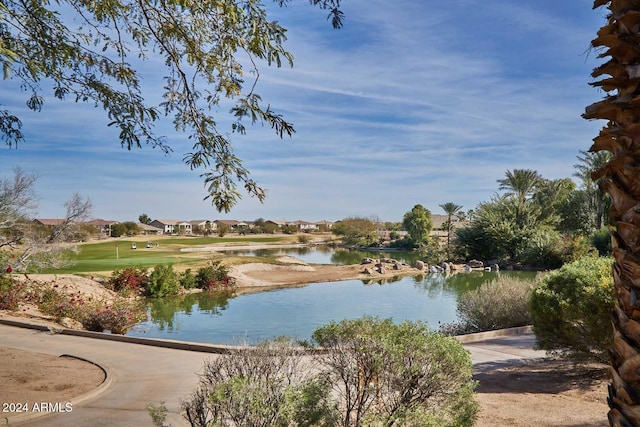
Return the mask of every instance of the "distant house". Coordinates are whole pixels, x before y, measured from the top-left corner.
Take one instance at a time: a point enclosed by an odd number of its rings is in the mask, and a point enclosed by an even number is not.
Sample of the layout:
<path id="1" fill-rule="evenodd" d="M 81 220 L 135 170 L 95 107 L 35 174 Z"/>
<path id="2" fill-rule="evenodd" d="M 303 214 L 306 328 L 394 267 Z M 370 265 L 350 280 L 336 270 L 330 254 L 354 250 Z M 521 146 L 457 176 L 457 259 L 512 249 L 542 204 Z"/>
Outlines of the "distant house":
<path id="1" fill-rule="evenodd" d="M 268 220 L 264 222 L 267 223 L 273 224 L 280 228 L 287 226 L 289 223 L 288 221 L 284 220 Z"/>
<path id="2" fill-rule="evenodd" d="M 234 220 L 215 220 L 214 222 L 216 225 L 215 229 L 217 229 L 219 225 L 223 224 L 229 226 L 230 230 L 235 231 L 243 227 L 247 227 L 250 225 L 246 222 Z"/>
<path id="3" fill-rule="evenodd" d="M 333 222 L 327 221 L 328 220 L 325 220 L 321 221 L 315 222 L 315 226 L 316 225 L 318 230 L 323 231 L 327 231 L 331 230 L 332 226 L 333 226 Z"/>
<path id="4" fill-rule="evenodd" d="M 308 231 L 312 231 L 317 229 L 317 225 L 313 223 L 301 220 L 297 220 L 292 223 L 294 225 L 298 228 L 298 230 L 303 232 Z"/>
<path id="5" fill-rule="evenodd" d="M 37 225 L 39 225 L 49 227 L 55 227 L 60 225 L 64 223 L 65 219 L 34 219 L 32 222 Z"/>
<path id="6" fill-rule="evenodd" d="M 191 226 L 191 229 L 194 234 L 200 233 L 201 234 L 206 234 L 211 231 L 214 230 L 214 225 L 211 221 L 207 220 L 193 220 L 188 222 Z"/>
<path id="7" fill-rule="evenodd" d="M 97 232 L 101 235 L 107 236 L 111 236 L 111 229 L 112 225 L 119 223 L 118 221 L 111 221 L 100 219 L 94 219 L 85 223 L 92 226 L 97 230 Z"/>
<path id="8" fill-rule="evenodd" d="M 163 228 L 157 227 L 150 224 L 140 223 L 141 224 L 137 224 L 143 234 L 148 235 L 154 235 L 163 234 Z"/>
<path id="9" fill-rule="evenodd" d="M 152 221 L 149 225 L 156 227 L 162 230 L 163 234 L 192 234 L 192 227 L 190 223 L 185 221 L 178 220 L 172 219 L 157 219 Z"/>

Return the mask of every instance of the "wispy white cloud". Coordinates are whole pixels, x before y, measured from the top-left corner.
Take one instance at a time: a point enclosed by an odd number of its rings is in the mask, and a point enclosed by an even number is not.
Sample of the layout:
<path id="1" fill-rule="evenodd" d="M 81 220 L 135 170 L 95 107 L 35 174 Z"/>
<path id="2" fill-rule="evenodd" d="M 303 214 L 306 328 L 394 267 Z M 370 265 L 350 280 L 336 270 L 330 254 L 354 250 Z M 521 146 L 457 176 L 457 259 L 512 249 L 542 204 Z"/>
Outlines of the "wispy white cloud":
<path id="1" fill-rule="evenodd" d="M 40 174 L 41 214 L 52 216 L 73 190 L 93 198 L 96 216 L 135 220 L 142 210 L 154 217 L 204 218 L 235 217 L 244 219 L 267 218 L 337 219 L 350 215 L 376 215 L 387 220 L 397 220 L 417 202 L 437 212 L 441 203 L 452 201 L 470 208 L 491 197 L 507 169 L 531 168 L 550 178 L 570 177 L 578 150 L 588 148 L 600 125 L 579 118 L 585 106 L 603 96 L 586 84 L 597 59 L 585 53 L 603 17 L 582 0 L 521 0 L 422 2 L 406 0 L 350 0 L 344 4 L 346 20 L 344 29 L 332 30 L 323 13 L 300 1 L 274 14 L 289 30 L 288 48 L 295 54 L 294 69 L 262 69 L 257 92 L 296 126 L 297 132 L 291 140 L 279 141 L 269 128 L 252 127 L 246 136 L 234 136 L 236 151 L 259 183 L 268 188 L 268 200 L 263 204 L 247 197 L 229 215 L 218 215 L 207 201 L 200 177 L 181 163 L 183 154 L 191 147 L 185 137 L 174 133 L 170 120 L 160 125 L 175 150 L 171 157 L 147 148 L 130 152 L 120 149 L 114 129 L 108 129 L 101 110 L 73 103 L 48 102 L 42 114 L 25 113 L 23 118 L 30 140 L 16 151 L 0 151 L 2 165 L 19 164 Z M 160 100 L 160 79 L 152 74 L 155 65 L 145 66 L 147 90 L 156 103 Z M 17 94 L 3 92 L 4 102 L 19 105 Z M 221 129 L 230 124 L 223 109 L 219 114 Z"/>

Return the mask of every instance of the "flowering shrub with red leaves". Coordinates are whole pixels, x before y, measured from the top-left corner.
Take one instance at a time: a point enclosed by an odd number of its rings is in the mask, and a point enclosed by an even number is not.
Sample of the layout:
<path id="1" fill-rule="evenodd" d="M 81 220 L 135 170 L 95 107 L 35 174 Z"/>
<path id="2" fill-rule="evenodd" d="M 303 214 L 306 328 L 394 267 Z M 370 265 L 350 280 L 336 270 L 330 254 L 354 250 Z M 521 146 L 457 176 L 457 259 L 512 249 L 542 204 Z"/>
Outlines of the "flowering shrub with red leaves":
<path id="1" fill-rule="evenodd" d="M 115 334 L 124 334 L 135 324 L 144 319 L 144 309 L 139 302 L 120 296 L 111 301 L 96 301 L 91 298 L 84 297 L 81 292 L 70 292 L 65 285 L 60 285 L 55 282 L 50 283 L 33 281 L 21 282 L 8 275 L 0 275 L 0 310 L 18 310 L 21 303 L 30 303 L 36 305 L 41 312 L 52 317 L 58 322 L 64 318 L 70 318 L 79 322 L 88 330 L 101 332 L 107 330 Z"/>
<path id="2" fill-rule="evenodd" d="M 63 318 L 71 318 L 77 320 L 83 316 L 85 301 L 80 292 L 69 294 L 59 289 L 59 285 L 54 283 L 41 285 L 38 293 L 34 293 L 30 300 L 36 303 L 42 312 L 53 317 L 58 321 Z"/>
<path id="3" fill-rule="evenodd" d="M 135 267 L 128 267 L 121 270 L 115 270 L 112 274 L 112 276 L 107 283 L 107 287 L 115 291 L 126 295 L 130 295 L 132 294 L 137 295 L 143 292 L 148 280 L 147 269 L 139 266 Z"/>
<path id="4" fill-rule="evenodd" d="M 124 334 L 134 325 L 144 319 L 144 312 L 141 306 L 133 301 L 123 300 L 117 300 L 110 305 L 96 304 L 92 310 L 86 312 L 84 316 L 81 320 L 84 328 L 90 331 L 101 332 L 108 330 L 113 334 Z"/>
<path id="5" fill-rule="evenodd" d="M 208 291 L 229 289 L 235 287 L 235 279 L 229 276 L 227 266 L 222 265 L 220 261 L 212 261 L 210 265 L 199 269 L 195 278 L 195 287 Z"/>
<path id="6" fill-rule="evenodd" d="M 24 297 L 25 285 L 15 280 L 10 275 L 0 275 L 0 310 L 16 310 L 19 308 L 19 304 Z"/>

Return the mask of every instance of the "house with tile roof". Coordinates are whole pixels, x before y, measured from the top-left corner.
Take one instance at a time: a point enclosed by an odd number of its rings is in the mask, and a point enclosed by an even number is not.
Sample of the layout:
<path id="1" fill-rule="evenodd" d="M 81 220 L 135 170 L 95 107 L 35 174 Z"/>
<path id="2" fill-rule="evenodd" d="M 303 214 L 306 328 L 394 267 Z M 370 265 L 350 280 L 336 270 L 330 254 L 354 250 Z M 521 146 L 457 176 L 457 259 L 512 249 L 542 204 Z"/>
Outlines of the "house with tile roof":
<path id="1" fill-rule="evenodd" d="M 112 221 L 101 219 L 94 219 L 85 223 L 96 228 L 97 232 L 101 235 L 106 236 L 111 236 L 111 228 L 114 224 L 118 224 L 118 221 Z"/>
<path id="2" fill-rule="evenodd" d="M 149 225 L 159 228 L 163 231 L 163 234 L 192 234 L 192 226 L 189 222 L 180 220 L 170 219 L 157 219 L 152 221 Z"/>

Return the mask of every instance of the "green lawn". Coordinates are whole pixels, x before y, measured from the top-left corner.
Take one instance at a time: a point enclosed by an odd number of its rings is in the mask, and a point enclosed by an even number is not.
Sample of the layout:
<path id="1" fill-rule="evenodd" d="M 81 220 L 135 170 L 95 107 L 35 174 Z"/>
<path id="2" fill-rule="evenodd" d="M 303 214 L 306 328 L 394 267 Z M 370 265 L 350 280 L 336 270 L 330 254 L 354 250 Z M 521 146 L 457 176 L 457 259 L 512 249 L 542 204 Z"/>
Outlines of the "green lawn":
<path id="1" fill-rule="evenodd" d="M 215 244 L 236 243 L 251 243 L 262 244 L 285 243 L 288 239 L 282 236 L 270 237 L 249 236 L 242 237 L 221 238 L 217 237 L 187 238 L 183 237 L 165 238 L 154 240 L 151 236 L 152 248 L 146 248 L 146 241 L 137 240 L 114 240 L 103 242 L 92 242 L 79 245 L 77 254 L 72 255 L 73 265 L 60 269 L 47 269 L 42 273 L 106 273 L 129 266 L 137 266 L 152 267 L 159 264 L 191 264 L 200 263 L 211 256 L 205 252 L 197 252 L 193 253 L 179 252 L 181 248 L 210 246 Z M 135 242 L 137 246 L 136 250 L 131 249 L 131 244 Z M 159 242 L 159 246 L 157 248 L 155 242 Z"/>

